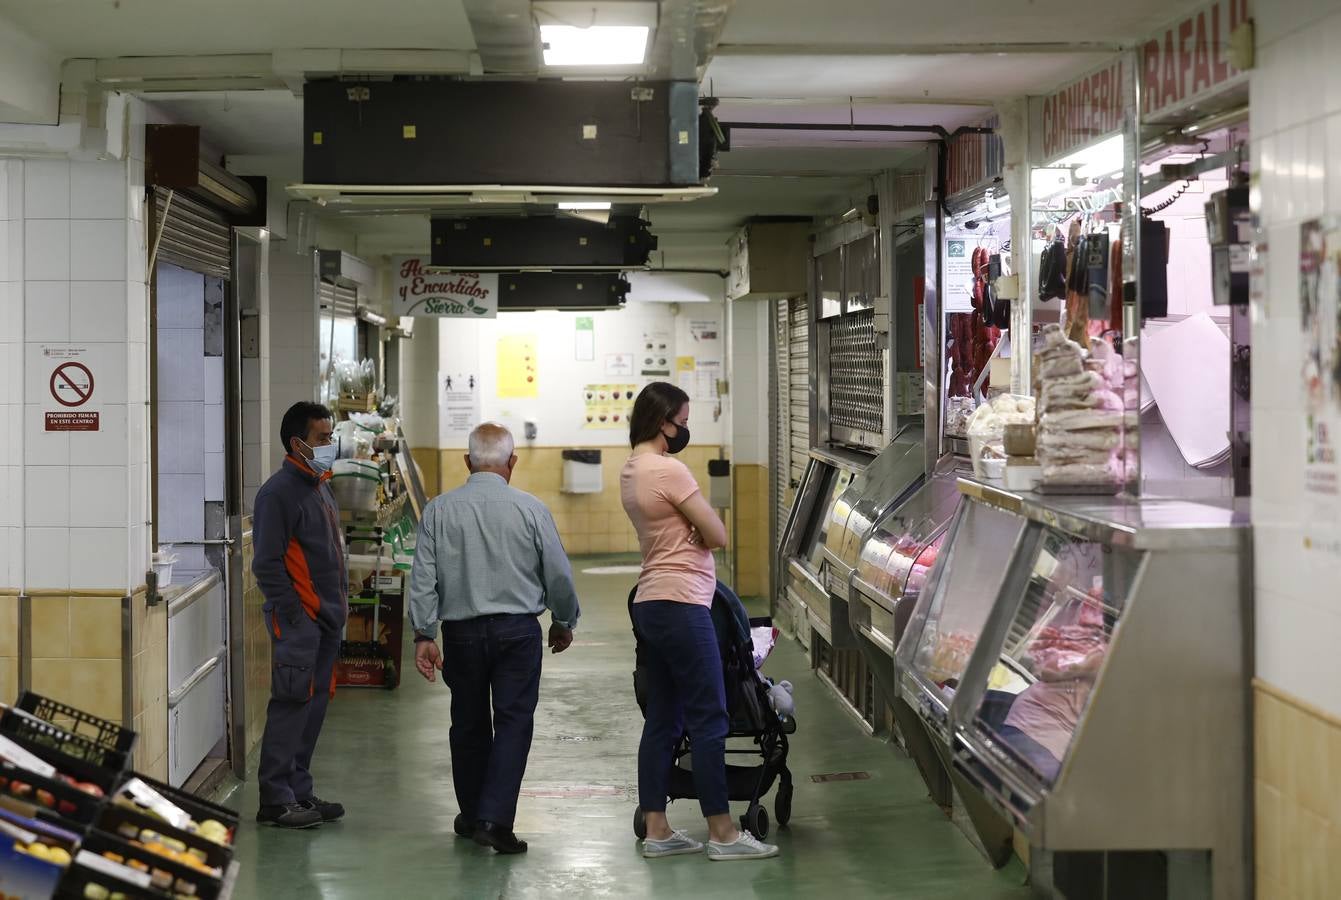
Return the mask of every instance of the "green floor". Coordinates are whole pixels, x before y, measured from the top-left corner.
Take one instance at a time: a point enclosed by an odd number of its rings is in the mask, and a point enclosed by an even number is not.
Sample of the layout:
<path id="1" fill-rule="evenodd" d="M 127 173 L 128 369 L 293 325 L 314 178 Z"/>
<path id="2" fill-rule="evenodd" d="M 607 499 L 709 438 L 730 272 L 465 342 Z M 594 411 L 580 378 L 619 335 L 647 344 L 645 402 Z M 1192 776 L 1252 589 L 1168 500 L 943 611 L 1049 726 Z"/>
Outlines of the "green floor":
<path id="1" fill-rule="evenodd" d="M 243 868 L 236 896 L 244 900 L 330 898 L 782 897 L 903 898 L 1023 898 L 1029 896 L 1020 865 L 996 873 L 930 802 L 912 763 L 882 741 L 866 736 L 808 669 L 805 654 L 789 640 L 777 649 L 765 668 L 769 674 L 795 683 L 800 727 L 792 742 L 791 767 L 797 781 L 792 824 L 770 836 L 783 848 L 779 860 L 714 864 L 699 856 L 647 862 L 640 857 L 630 824 L 636 804 L 635 761 L 641 718 L 631 690 L 632 644 L 625 607 L 630 575 L 582 575 L 590 561 L 576 562 L 584 612 L 578 642 L 562 657 L 547 657 L 534 745 L 515 830 L 531 844 L 523 857 L 501 857 L 453 836 L 454 799 L 447 742 L 449 695 L 441 683 L 427 684 L 415 673 L 397 692 L 343 690 L 332 705 L 314 767 L 319 795 L 347 805 L 347 820 L 307 832 L 259 831 L 252 822 L 257 803 L 254 778 L 224 797 L 244 815 L 237 848 Z M 702 838 L 705 830 L 694 803 L 681 801 L 671 806 L 671 822 Z M 867 781 L 813 783 L 813 774 L 867 770 Z"/>

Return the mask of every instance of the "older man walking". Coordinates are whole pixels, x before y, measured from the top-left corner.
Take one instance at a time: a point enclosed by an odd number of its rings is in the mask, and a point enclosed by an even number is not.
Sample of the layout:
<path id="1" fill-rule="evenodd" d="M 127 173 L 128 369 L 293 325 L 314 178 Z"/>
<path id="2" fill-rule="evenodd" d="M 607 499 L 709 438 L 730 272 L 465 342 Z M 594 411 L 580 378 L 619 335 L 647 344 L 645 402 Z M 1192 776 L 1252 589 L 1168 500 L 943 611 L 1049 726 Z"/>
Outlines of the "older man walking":
<path id="1" fill-rule="evenodd" d="M 580 611 L 571 569 L 550 512 L 537 498 L 509 486 L 516 461 L 512 434 L 500 425 L 483 424 L 471 432 L 466 462 L 471 474 L 464 486 L 433 499 L 424 511 L 411 577 L 410 619 L 416 635 L 416 667 L 430 683 L 439 669 L 452 693 L 450 741 L 454 785 L 460 812 L 455 821 L 455 833 L 506 854 L 524 853 L 528 847 L 513 831 L 517 801 L 531 745 L 543 654 L 542 634 L 538 618 L 548 607 L 552 620 L 547 643 L 554 654 L 568 649 Z M 442 623 L 442 650 L 435 644 L 437 624 Z"/>

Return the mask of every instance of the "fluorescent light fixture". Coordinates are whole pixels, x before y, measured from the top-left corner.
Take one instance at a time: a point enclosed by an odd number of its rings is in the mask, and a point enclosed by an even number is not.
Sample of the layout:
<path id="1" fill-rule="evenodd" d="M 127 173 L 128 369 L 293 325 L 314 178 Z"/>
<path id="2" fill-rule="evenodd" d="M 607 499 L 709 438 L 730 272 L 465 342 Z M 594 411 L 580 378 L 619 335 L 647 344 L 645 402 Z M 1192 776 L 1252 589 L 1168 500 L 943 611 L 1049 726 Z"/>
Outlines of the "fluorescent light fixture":
<path id="1" fill-rule="evenodd" d="M 1124 169 L 1125 163 L 1124 149 L 1125 143 L 1122 135 L 1117 135 L 1094 146 L 1082 151 L 1063 161 L 1063 165 L 1077 165 L 1076 177 L 1083 180 L 1100 178 L 1119 173 Z"/>
<path id="2" fill-rule="evenodd" d="M 557 205 L 559 210 L 568 211 L 609 211 L 611 208 L 611 202 L 559 202 Z"/>
<path id="3" fill-rule="evenodd" d="M 639 65 L 644 62 L 650 29 L 645 26 L 594 26 L 583 28 L 565 25 L 542 25 L 540 27 L 544 61 L 546 66 L 620 66 Z"/>

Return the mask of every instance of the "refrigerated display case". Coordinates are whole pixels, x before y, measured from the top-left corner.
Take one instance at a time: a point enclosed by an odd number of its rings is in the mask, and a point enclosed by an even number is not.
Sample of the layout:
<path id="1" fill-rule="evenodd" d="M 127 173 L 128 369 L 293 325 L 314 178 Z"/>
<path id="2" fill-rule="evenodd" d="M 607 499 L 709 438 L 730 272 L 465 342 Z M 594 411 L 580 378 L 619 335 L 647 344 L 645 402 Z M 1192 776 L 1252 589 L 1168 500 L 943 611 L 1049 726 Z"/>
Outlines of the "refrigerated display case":
<path id="1" fill-rule="evenodd" d="M 898 505 L 922 484 L 926 468 L 923 428 L 919 425 L 910 425 L 902 429 L 897 437 L 861 472 L 853 477 L 845 489 L 837 495 L 829 512 L 830 520 L 821 549 L 824 574 L 823 581 L 831 595 L 844 604 L 848 601 L 851 578 L 860 560 L 863 542 L 874 524 L 890 509 Z"/>
<path id="2" fill-rule="evenodd" d="M 951 591 L 939 616 L 930 615 L 922 636 L 907 634 L 916 682 L 925 703 L 927 682 L 954 683 L 947 720 L 952 734 L 952 777 L 958 794 L 991 808 L 1030 841 L 1031 858 L 1048 863 L 1036 876 L 1062 895 L 1125 883 L 1126 897 L 1246 897 L 1246 859 L 1250 853 L 1247 755 L 1251 642 L 1249 527 L 1246 514 L 1234 507 L 1173 500 L 1020 496 L 965 480 L 966 500 L 950 553 L 987 550 L 984 530 L 971 542 L 962 523 L 984 511 L 1011 521 L 996 528 L 995 546 L 1014 545 L 985 618 L 963 614 L 958 623 L 974 637 L 967 665 L 961 652 L 927 652 L 932 625 L 949 620 Z"/>
<path id="3" fill-rule="evenodd" d="M 809 647 L 809 632 L 813 630 L 829 643 L 833 641 L 831 600 L 824 585 L 824 552 L 834 520 L 834 506 L 855 478 L 865 471 L 870 459 L 856 454 L 812 450 L 784 536 L 781 552 L 785 562 L 784 587 L 795 615 L 794 633 Z"/>

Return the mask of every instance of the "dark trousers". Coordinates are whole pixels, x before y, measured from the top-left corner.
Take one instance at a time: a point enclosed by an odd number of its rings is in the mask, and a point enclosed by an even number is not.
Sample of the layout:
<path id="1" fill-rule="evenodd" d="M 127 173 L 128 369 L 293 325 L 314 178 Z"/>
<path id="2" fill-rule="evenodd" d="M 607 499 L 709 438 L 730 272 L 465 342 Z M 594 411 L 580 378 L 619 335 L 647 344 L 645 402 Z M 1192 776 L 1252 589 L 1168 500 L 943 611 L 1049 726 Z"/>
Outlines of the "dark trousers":
<path id="1" fill-rule="evenodd" d="M 310 767 L 330 699 L 333 671 L 340 645 L 339 631 L 326 631 L 304 615 L 297 624 L 276 623 L 273 613 L 269 618 L 272 647 L 272 685 L 260 755 L 258 775 L 261 805 L 280 805 L 308 799 L 314 794 Z"/>
<path id="2" fill-rule="evenodd" d="M 450 744 L 454 785 L 460 811 L 469 818 L 491 822 L 507 828 L 513 827 L 519 793 L 532 741 L 544 647 L 540 623 L 536 616 L 499 614 L 443 623 L 443 676 L 451 692 Z"/>
<path id="3" fill-rule="evenodd" d="M 668 601 L 646 601 L 633 604 L 633 621 L 644 652 L 647 706 L 638 760 L 639 802 L 643 812 L 662 812 L 666 808 L 669 778 L 677 742 L 686 730 L 691 737 L 693 781 L 702 813 L 706 817 L 730 812 L 725 767 L 725 737 L 729 729 L 721 657 L 709 606 Z"/>

